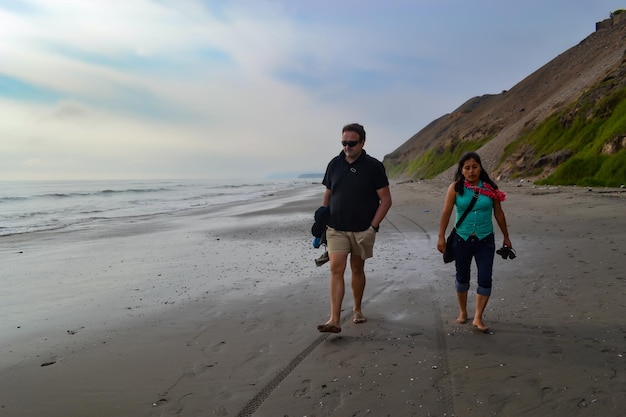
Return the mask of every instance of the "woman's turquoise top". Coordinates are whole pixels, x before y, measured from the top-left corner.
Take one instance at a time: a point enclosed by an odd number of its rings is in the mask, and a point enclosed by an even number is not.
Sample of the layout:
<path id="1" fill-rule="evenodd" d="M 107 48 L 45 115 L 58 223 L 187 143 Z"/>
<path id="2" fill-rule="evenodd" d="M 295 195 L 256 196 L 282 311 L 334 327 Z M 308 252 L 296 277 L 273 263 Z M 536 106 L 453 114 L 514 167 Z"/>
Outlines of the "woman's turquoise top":
<path id="1" fill-rule="evenodd" d="M 479 239 L 483 239 L 493 232 L 493 225 L 492 221 L 493 209 L 493 199 L 482 194 L 480 194 L 471 212 L 466 217 L 457 229 L 457 234 L 466 241 L 474 233 Z M 457 193 L 455 202 L 456 210 L 456 220 L 458 221 L 469 205 L 474 195 L 473 191 L 466 188 L 462 195 Z M 483 188 L 483 183 L 481 180 L 477 186 Z"/>

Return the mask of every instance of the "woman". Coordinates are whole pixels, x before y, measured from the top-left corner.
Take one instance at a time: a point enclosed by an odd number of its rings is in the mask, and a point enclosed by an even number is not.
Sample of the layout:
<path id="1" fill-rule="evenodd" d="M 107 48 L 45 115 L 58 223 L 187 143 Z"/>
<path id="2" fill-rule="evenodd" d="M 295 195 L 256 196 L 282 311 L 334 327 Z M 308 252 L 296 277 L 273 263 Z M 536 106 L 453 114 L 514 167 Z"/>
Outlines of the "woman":
<path id="1" fill-rule="evenodd" d="M 446 247 L 446 230 L 453 209 L 456 205 L 456 218 L 459 219 L 468 207 L 476 193 L 478 197 L 472 209 L 457 229 L 457 236 L 455 241 L 456 289 L 460 312 L 456 322 L 462 324 L 468 320 L 467 305 L 468 292 L 470 284 L 470 270 L 472 259 L 475 259 L 478 272 L 478 283 L 476 299 L 476 308 L 472 324 L 479 330 L 486 333 L 490 330 L 483 321 L 483 314 L 491 294 L 493 265 L 495 246 L 492 218 L 492 212 L 503 235 L 503 246 L 513 248 L 508 233 L 506 219 L 500 203 L 507 197 L 489 177 L 482 165 L 479 155 L 473 152 L 468 152 L 460 159 L 454 181 L 448 188 L 441 217 L 437 247 L 442 254 Z"/>

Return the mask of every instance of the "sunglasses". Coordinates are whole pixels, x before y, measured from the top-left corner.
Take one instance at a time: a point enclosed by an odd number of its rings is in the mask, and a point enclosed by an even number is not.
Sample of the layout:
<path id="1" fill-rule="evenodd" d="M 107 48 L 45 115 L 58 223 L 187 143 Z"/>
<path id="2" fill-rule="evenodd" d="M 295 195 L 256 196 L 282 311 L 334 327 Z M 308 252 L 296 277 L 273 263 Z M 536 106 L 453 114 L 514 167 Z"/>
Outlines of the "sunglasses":
<path id="1" fill-rule="evenodd" d="M 362 141 L 359 140 L 357 141 L 341 141 L 342 146 L 347 146 L 351 148 L 355 146 Z"/>

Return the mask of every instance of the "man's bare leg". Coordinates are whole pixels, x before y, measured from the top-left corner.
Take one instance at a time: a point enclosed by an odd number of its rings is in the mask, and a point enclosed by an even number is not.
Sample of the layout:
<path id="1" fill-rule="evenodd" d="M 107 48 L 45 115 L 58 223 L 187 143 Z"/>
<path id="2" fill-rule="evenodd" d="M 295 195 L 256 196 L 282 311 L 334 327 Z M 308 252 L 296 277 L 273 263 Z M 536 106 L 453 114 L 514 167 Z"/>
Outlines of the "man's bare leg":
<path id="1" fill-rule="evenodd" d="M 347 253 L 329 253 L 330 265 L 330 294 L 331 308 L 330 317 L 326 324 L 318 326 L 318 330 L 324 332 L 331 332 L 338 333 L 341 328 L 341 307 L 345 292 L 344 275 L 347 263 Z"/>
<path id="2" fill-rule="evenodd" d="M 354 306 L 353 311 L 354 313 L 353 322 L 357 324 L 364 323 L 366 319 L 362 312 L 362 301 L 366 284 L 366 278 L 364 268 L 365 261 L 358 255 L 351 255 L 350 260 L 351 271 L 352 275 L 351 284 L 354 300 Z"/>

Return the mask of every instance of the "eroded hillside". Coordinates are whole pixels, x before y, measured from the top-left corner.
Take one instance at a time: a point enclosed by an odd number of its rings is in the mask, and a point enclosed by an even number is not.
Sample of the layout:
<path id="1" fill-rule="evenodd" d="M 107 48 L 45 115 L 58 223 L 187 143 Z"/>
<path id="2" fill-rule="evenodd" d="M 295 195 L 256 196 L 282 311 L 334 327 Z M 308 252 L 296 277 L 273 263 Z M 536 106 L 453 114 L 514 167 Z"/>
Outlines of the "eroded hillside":
<path id="1" fill-rule="evenodd" d="M 612 95 L 612 107 L 603 104 L 604 111 L 614 111 L 624 99 L 619 92 L 625 85 L 626 74 L 624 60 L 626 45 L 626 20 L 621 13 L 614 12 L 612 18 L 598 24 L 598 30 L 533 73 L 510 89 L 499 94 L 474 97 L 454 111 L 430 123 L 397 149 L 383 159 L 391 177 L 396 179 L 445 177 L 449 179 L 459 157 L 465 151 L 476 150 L 481 154 L 484 164 L 498 177 L 514 178 L 521 175 L 535 179 L 546 178 L 559 166 L 577 155 L 581 148 L 570 149 L 567 144 L 549 154 L 541 153 L 545 146 L 536 147 L 531 139 L 534 130 L 542 127 L 550 117 L 558 117 L 566 127 L 568 114 L 580 124 L 581 120 L 598 123 L 599 118 L 613 115 L 601 114 L 590 103 L 600 104 L 603 99 Z M 626 133 L 626 120 L 622 131 L 618 128 L 606 142 L 614 155 L 624 152 L 622 139 Z M 582 120 L 581 111 L 587 111 Z M 546 136 L 547 141 L 556 140 Z"/>

